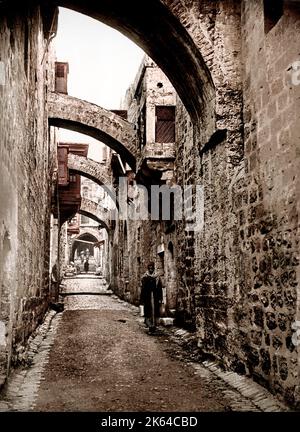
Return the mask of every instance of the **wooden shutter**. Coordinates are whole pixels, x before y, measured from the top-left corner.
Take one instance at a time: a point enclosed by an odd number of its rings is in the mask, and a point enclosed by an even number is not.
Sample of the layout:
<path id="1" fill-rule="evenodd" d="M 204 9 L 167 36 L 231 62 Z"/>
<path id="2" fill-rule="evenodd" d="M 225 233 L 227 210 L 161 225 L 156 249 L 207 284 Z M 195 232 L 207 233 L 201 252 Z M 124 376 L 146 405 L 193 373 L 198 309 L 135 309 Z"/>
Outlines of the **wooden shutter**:
<path id="1" fill-rule="evenodd" d="M 61 186 L 66 186 L 69 184 L 68 177 L 68 147 L 64 147 L 60 146 L 62 147 L 58 147 L 57 151 L 58 163 L 58 185 Z"/>
<path id="2" fill-rule="evenodd" d="M 175 142 L 175 106 L 156 106 L 156 117 L 155 138 L 155 142 L 160 143 L 170 143 Z"/>
<path id="3" fill-rule="evenodd" d="M 65 70 L 66 68 L 64 64 L 60 63 L 56 63 L 56 74 L 55 74 L 57 78 L 64 78 L 66 75 Z"/>
<path id="4" fill-rule="evenodd" d="M 56 62 L 55 67 L 55 91 L 59 93 L 67 94 L 67 84 L 68 68 L 68 64 L 66 63 L 60 62 Z"/>

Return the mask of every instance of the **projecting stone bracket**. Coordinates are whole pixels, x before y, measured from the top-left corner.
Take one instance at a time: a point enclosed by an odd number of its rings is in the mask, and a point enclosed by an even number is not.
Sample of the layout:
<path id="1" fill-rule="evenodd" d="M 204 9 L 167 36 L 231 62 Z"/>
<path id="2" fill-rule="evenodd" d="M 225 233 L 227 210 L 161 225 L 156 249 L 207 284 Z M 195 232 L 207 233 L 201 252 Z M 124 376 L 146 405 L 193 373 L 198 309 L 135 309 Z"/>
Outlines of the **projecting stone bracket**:
<path id="1" fill-rule="evenodd" d="M 148 183 L 149 181 L 160 182 L 164 183 L 173 178 L 175 157 L 175 143 L 147 143 L 141 151 L 141 155 L 139 159 L 138 158 L 137 178 L 141 181 Z"/>

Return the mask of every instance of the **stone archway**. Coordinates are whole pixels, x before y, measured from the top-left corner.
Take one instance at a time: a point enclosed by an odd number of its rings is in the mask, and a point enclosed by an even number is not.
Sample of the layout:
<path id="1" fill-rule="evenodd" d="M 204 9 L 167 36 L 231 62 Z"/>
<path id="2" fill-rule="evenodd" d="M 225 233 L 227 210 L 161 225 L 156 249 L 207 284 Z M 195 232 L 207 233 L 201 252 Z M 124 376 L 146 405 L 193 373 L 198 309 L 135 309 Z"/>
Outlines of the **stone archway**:
<path id="1" fill-rule="evenodd" d="M 110 244 L 111 240 L 110 221 L 110 212 L 95 202 L 82 197 L 80 211 L 79 209 L 78 213 L 88 217 L 99 223 L 100 226 L 106 230 L 107 234 L 105 241 L 105 247 L 102 253 L 106 254 L 106 260 L 107 264 L 103 270 L 103 274 L 105 278 L 109 281 L 111 272 L 110 263 L 110 257 L 111 251 Z M 96 236 L 93 234 L 94 238 Z"/>
<path id="2" fill-rule="evenodd" d="M 116 206 L 118 208 L 119 205 L 116 196 L 116 194 L 111 183 L 111 179 L 110 175 L 106 166 L 100 163 L 88 158 L 71 153 L 68 153 L 68 168 L 75 173 L 87 178 L 93 181 L 103 188 L 109 195 Z"/>
<path id="3" fill-rule="evenodd" d="M 94 249 L 92 243 L 95 243 L 100 241 L 100 240 L 99 236 L 97 236 L 91 233 L 87 232 L 82 232 L 77 236 L 73 238 L 72 237 L 72 242 L 70 256 L 70 261 L 74 262 L 76 249 L 77 251 L 77 256 L 79 256 L 81 251 L 87 248 L 89 249 L 90 255 L 90 256 L 94 256 Z M 89 242 L 90 243 L 85 243 L 85 242 Z M 83 241 L 82 243 L 80 242 Z"/>
<path id="4" fill-rule="evenodd" d="M 96 2 L 92 0 L 50 0 L 53 5 L 69 8 L 103 22 L 119 31 L 132 40 L 144 50 L 159 66 L 169 78 L 194 122 L 200 121 L 204 111 L 214 112 L 215 96 L 214 87 L 209 70 L 196 44 L 181 21 L 182 15 L 181 7 L 174 8 L 173 2 L 157 0 L 145 1 L 142 8 L 139 0 L 103 0 Z M 208 104 L 210 109 L 205 109 Z"/>
<path id="5" fill-rule="evenodd" d="M 88 135 L 104 143 L 120 154 L 133 169 L 135 169 L 135 165 L 137 149 L 137 136 L 133 125 L 116 114 L 97 105 L 74 97 L 59 93 L 49 92 L 48 97 L 48 113 L 49 125 L 69 129 L 84 134 Z"/>
<path id="6" fill-rule="evenodd" d="M 78 155 L 69 152 L 68 157 L 68 167 L 69 169 L 94 181 L 101 186 L 110 186 L 111 180 L 107 166 L 88 158 Z"/>
<path id="7" fill-rule="evenodd" d="M 100 224 L 104 228 L 109 232 L 110 231 L 109 227 L 110 223 L 110 212 L 95 202 L 85 198 L 82 198 L 81 202 L 81 206 L 78 212 L 78 213 L 86 216 L 94 220 Z"/>

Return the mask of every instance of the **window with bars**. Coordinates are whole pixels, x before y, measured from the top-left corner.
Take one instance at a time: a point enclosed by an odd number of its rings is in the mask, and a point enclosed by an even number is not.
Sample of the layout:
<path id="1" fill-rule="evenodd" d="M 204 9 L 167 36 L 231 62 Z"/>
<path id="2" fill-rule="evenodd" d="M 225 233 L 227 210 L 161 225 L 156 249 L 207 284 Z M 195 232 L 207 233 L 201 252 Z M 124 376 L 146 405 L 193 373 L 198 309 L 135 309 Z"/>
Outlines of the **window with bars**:
<path id="1" fill-rule="evenodd" d="M 155 125 L 155 142 L 160 143 L 170 143 L 175 142 L 175 106 L 156 106 L 155 111 L 156 120 Z"/>

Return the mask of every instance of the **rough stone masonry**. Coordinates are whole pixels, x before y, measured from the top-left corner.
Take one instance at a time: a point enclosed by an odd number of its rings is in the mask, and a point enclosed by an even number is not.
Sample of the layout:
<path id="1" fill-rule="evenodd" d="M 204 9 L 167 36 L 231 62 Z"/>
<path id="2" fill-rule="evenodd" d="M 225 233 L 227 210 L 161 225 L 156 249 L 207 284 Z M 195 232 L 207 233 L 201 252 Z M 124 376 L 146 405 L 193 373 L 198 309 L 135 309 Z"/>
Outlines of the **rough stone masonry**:
<path id="1" fill-rule="evenodd" d="M 128 125 L 113 114 L 116 129 L 121 124 L 131 132 L 136 131 L 135 143 L 120 142 L 120 158 L 126 168 L 128 184 L 192 186 L 202 185 L 204 194 L 204 224 L 200 232 L 185 230 L 186 220 L 148 221 L 115 220 L 110 225 L 111 280 L 114 291 L 131 302 L 138 304 L 141 277 L 149 259 L 154 259 L 164 283 L 165 315 L 174 317 L 177 324 L 194 332 L 200 350 L 203 354 L 213 356 L 227 368 L 252 377 L 278 397 L 299 408 L 300 400 L 299 378 L 300 361 L 296 335 L 299 319 L 299 112 L 300 86 L 298 81 L 300 13 L 298 1 L 240 0 L 149 0 L 141 11 L 136 0 L 104 0 L 100 2 L 42 1 L 25 2 L 20 10 L 4 0 L 0 7 L 0 73 L 4 74 L 0 81 L 1 179 L 0 198 L 0 370 L 4 381 L 12 364 L 21 361 L 27 339 L 42 320 L 50 301 L 49 263 L 51 198 L 56 197 L 56 157 L 55 128 L 48 125 L 48 100 L 54 89 L 51 41 L 56 32 L 57 6 L 64 6 L 87 14 L 111 25 L 138 43 L 153 60 L 134 84 L 127 101 Z M 175 107 L 175 142 L 157 142 L 155 106 Z M 107 145 L 114 145 L 106 135 L 111 123 L 102 130 L 103 118 L 93 124 Z M 76 113 L 76 128 L 87 126 L 84 114 Z M 115 161 L 111 168 L 115 183 L 122 170 Z M 196 202 L 194 196 L 184 204 L 194 210 Z M 57 97 L 60 113 L 64 107 L 62 98 Z M 160 32 L 149 32 L 149 24 L 159 28 Z M 119 130 L 115 130 L 110 134 L 123 140 Z M 90 107 L 89 102 L 79 102 L 78 106 Z"/>

